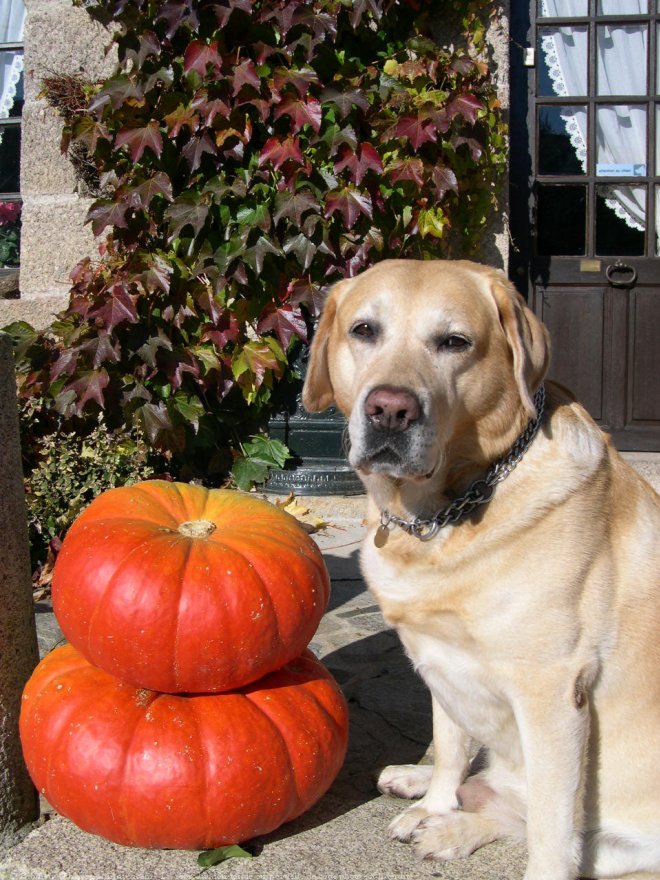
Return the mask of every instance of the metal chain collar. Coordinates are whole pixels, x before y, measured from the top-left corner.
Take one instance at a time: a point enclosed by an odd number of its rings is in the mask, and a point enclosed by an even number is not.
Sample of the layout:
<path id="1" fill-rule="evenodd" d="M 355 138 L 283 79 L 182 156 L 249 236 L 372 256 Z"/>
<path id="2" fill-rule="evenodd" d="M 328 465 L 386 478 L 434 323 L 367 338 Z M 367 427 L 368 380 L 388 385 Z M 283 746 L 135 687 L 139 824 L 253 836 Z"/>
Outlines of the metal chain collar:
<path id="1" fill-rule="evenodd" d="M 537 413 L 536 417 L 530 420 L 526 428 L 516 441 L 508 454 L 491 465 L 484 477 L 473 482 L 464 494 L 456 499 L 430 519 L 417 518 L 408 522 L 384 509 L 381 513 L 380 527 L 377 531 L 375 540 L 377 547 L 385 543 L 390 525 L 395 525 L 424 542 L 432 539 L 440 529 L 450 524 L 454 524 L 480 506 L 490 501 L 497 483 L 503 481 L 515 468 L 534 439 L 538 431 L 543 417 L 545 402 L 545 390 L 542 384 L 535 394 L 534 401 Z"/>

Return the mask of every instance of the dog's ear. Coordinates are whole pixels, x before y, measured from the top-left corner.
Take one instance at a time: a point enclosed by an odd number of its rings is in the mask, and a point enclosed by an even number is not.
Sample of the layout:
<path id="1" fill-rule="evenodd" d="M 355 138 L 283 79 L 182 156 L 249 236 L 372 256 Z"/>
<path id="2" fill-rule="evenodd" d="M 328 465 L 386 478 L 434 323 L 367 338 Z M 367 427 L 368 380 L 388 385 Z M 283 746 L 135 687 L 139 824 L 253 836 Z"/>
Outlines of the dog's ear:
<path id="1" fill-rule="evenodd" d="M 526 304 L 524 300 L 501 271 L 493 274 L 491 291 L 497 304 L 502 328 L 512 352 L 514 373 L 522 401 L 531 418 L 536 415 L 533 396 L 543 380 L 550 361 L 550 338 L 547 329 Z"/>
<path id="2" fill-rule="evenodd" d="M 319 412 L 330 406 L 334 399 L 334 393 L 328 367 L 328 344 L 337 309 L 337 301 L 341 286 L 346 282 L 339 282 L 332 289 L 324 305 L 323 311 L 312 340 L 306 375 L 302 393 L 302 399 L 305 409 L 310 412 Z"/>

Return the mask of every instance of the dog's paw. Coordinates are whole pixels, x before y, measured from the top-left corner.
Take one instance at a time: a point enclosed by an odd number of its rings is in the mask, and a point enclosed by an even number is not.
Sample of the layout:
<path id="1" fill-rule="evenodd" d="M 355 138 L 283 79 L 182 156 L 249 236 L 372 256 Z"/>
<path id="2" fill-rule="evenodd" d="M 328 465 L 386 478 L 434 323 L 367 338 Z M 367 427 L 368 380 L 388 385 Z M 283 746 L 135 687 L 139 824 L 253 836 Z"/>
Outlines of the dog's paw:
<path id="1" fill-rule="evenodd" d="M 420 823 L 410 836 L 416 852 L 421 858 L 444 861 L 465 858 L 482 846 L 498 838 L 496 827 L 493 822 L 477 814 L 465 813 L 458 810 L 444 815 L 429 815 Z"/>
<path id="2" fill-rule="evenodd" d="M 432 765 L 418 765 L 408 764 L 406 765 L 391 765 L 383 769 L 378 778 L 377 787 L 381 792 L 403 798 L 411 799 L 424 797 L 429 787 L 433 770 Z"/>
<path id="3" fill-rule="evenodd" d="M 414 833 L 423 821 L 429 818 L 430 815 L 427 809 L 420 805 L 414 805 L 405 810 L 397 816 L 392 821 L 389 826 L 389 833 L 392 838 L 403 842 L 407 842 L 411 840 Z"/>

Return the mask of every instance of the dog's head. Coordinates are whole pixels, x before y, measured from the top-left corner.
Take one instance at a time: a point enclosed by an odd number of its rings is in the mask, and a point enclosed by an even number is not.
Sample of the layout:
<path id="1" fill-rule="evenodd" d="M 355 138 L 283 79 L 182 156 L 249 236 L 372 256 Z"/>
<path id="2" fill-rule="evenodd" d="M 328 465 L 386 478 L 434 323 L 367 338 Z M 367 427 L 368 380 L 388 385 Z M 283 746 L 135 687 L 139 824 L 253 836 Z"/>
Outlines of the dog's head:
<path id="1" fill-rule="evenodd" d="M 349 419 L 350 462 L 361 474 L 380 473 L 402 480 L 423 480 L 441 468 L 460 467 L 459 462 L 491 461 L 505 451 L 535 412 L 533 396 L 547 369 L 549 354 L 548 333 L 500 271 L 465 261 L 427 261 L 387 260 L 356 277 L 337 283 L 330 293 L 313 341 L 303 393 L 303 403 L 309 411 L 321 411 L 334 402 Z"/>

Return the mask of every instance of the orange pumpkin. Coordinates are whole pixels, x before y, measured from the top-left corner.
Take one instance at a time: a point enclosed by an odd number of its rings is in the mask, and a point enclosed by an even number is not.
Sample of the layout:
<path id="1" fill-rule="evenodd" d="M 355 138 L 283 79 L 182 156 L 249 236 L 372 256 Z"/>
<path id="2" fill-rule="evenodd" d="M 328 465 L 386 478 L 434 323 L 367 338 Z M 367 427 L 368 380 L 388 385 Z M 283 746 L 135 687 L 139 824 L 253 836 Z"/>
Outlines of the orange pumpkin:
<path id="1" fill-rule="evenodd" d="M 228 490 L 211 490 L 188 484 L 148 481 L 136 485 L 109 490 L 98 497 L 82 512 L 67 533 L 56 562 L 52 584 L 53 608 L 65 636 L 91 663 L 136 686 L 164 692 L 217 692 L 242 686 L 287 663 L 305 649 L 317 629 L 329 597 L 329 577 L 318 548 L 293 517 L 265 501 Z"/>
<path id="2" fill-rule="evenodd" d="M 36 786 L 55 809 L 83 829 L 122 844 L 151 848 L 205 849 L 244 841 L 272 830 L 306 811 L 330 786 L 342 764 L 346 750 L 348 721 L 345 702 L 335 681 L 309 651 L 280 670 L 238 691 L 209 695 L 168 695 L 135 688 L 90 665 L 71 645 L 53 651 L 42 660 L 25 688 L 20 719 L 20 732 L 26 764 Z"/>

